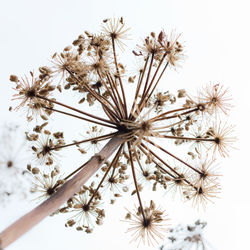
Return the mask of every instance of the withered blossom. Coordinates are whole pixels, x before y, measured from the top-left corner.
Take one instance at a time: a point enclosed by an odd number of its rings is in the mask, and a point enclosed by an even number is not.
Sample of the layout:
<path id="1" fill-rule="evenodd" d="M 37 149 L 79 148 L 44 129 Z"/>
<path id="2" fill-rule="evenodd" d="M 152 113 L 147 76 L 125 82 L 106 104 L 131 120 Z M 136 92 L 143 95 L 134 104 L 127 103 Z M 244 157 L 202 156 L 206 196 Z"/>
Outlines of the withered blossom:
<path id="1" fill-rule="evenodd" d="M 163 240 L 164 235 L 167 231 L 166 227 L 168 219 L 163 210 L 159 208 L 156 208 L 155 203 L 151 200 L 149 206 L 146 206 L 142 211 L 140 206 L 132 212 L 128 212 L 125 217 L 126 221 L 131 225 L 126 232 L 133 234 L 133 240 L 137 241 L 139 246 L 141 242 L 146 243 L 149 245 L 153 245 L 156 243 L 158 244 L 159 239 Z"/>
<path id="2" fill-rule="evenodd" d="M 65 182 L 64 181 L 59 174 L 59 171 L 57 167 L 56 167 L 50 171 L 46 171 L 42 172 L 38 169 L 40 168 L 28 166 L 28 169 L 34 177 L 33 185 L 31 189 L 31 192 L 35 193 L 39 193 L 39 194 L 35 199 L 39 201 L 44 200 L 45 200 L 51 196 L 56 192 L 60 185 L 61 185 Z"/>
<path id="3" fill-rule="evenodd" d="M 28 157 L 29 156 L 27 144 L 25 140 L 24 132 L 22 130 L 19 125 L 12 123 L 8 123 L 4 124 L 1 124 L 0 131 L 0 189 L 0 206 L 4 206 L 12 201 L 13 197 L 21 200 L 28 198 L 29 194 L 30 179 L 26 170 L 26 166 Z"/>
<path id="4" fill-rule="evenodd" d="M 92 195 L 94 191 L 92 188 L 82 187 L 82 189 L 69 201 L 68 202 L 68 206 L 67 208 L 69 213 L 73 213 L 74 215 L 70 217 L 70 219 L 66 222 L 65 226 L 70 227 L 75 226 L 77 231 L 83 231 L 83 230 L 87 233 L 91 233 L 93 230 L 94 222 L 98 225 L 102 225 L 102 220 L 105 216 L 105 214 L 104 209 L 101 209 L 100 197 L 98 195 L 94 196 L 92 196 Z"/>
<path id="5" fill-rule="evenodd" d="M 214 249 L 206 239 L 205 240 L 204 233 L 205 228 L 207 225 L 207 223 L 203 221 L 198 220 L 193 223 L 194 224 L 183 225 L 181 224 L 169 229 L 169 232 L 166 237 L 164 245 L 163 245 L 158 249 L 163 250 L 195 250 L 193 249 L 199 250 L 203 250 Z"/>
<path id="6" fill-rule="evenodd" d="M 45 175 L 42 184 L 48 195 L 48 187 L 53 190 L 46 204 L 53 204 L 47 214 L 56 210 L 62 213 L 76 213 L 66 223 L 67 227 L 75 226 L 78 231 L 92 232 L 94 226 L 90 222 L 93 218 L 97 226 L 101 224 L 106 212 L 98 206 L 106 200 L 103 190 L 113 192 L 114 198 L 120 197 L 123 192 L 136 196 L 139 204 L 133 213 L 129 212 L 126 218 L 132 226 L 128 229 L 133 235 L 133 239 L 144 243 L 157 244 L 167 230 L 166 218 L 162 209 L 158 208 L 151 199 L 149 207 L 143 205 L 145 182 L 150 182 L 153 191 L 160 190 L 165 194 L 167 189 L 173 192 L 179 191 L 188 200 L 192 200 L 194 205 L 202 204 L 203 208 L 210 199 L 217 197 L 220 186 L 214 172 L 210 172 L 210 162 L 198 164 L 183 158 L 183 150 L 188 149 L 184 145 L 195 142 L 208 149 L 209 159 L 214 157 L 217 151 L 223 156 L 227 156 L 228 152 L 227 146 L 234 142 L 234 138 L 230 136 L 231 129 L 221 125 L 216 114 L 221 109 L 223 114 L 229 112 L 229 98 L 225 97 L 227 92 L 222 85 L 211 85 L 206 87 L 206 93 L 197 97 L 191 98 L 187 91 L 182 89 L 177 91 L 176 96 L 166 90 L 160 92 L 156 91 L 167 70 L 177 67 L 183 58 L 183 44 L 179 41 L 180 35 L 172 33 L 168 36 L 163 30 L 158 34 L 152 31 L 132 53 L 144 64 L 136 75 L 126 75 L 127 67 L 120 61 L 117 49 L 124 45 L 128 30 L 125 26 L 124 19 L 105 19 L 101 34 L 93 34 L 87 31 L 72 42 L 74 46 L 67 46 L 62 53 L 56 54 L 52 57 L 52 65 L 40 67 L 40 76 L 36 77 L 31 73 L 31 80 L 26 77 L 22 80 L 13 75 L 9 78 L 16 84 L 14 99 L 21 99 L 21 104 L 17 107 L 28 106 L 30 110 L 39 102 L 39 108 L 48 111 L 42 125 L 36 125 L 31 133 L 25 134 L 28 140 L 40 144 L 32 147 L 37 159 L 42 160 L 49 169 L 54 165 L 54 152 L 61 150 L 67 157 L 67 148 L 75 148 L 84 154 L 100 142 L 108 141 L 105 147 L 88 160 L 84 158 L 74 171 L 61 178 L 62 185 L 56 184 Z M 92 130 L 85 139 L 77 138 L 70 142 L 64 142 L 62 132 L 53 133 L 47 129 L 47 124 L 53 123 L 51 118 L 56 113 L 63 116 L 65 121 L 84 122 L 92 126 Z M 0 235 L 4 247 L 8 245 L 5 240 L 6 235 L 22 226 L 18 224 Z M 199 159 L 200 150 L 196 147 L 186 152 L 194 159 Z M 67 101 L 59 101 L 57 94 L 63 100 L 65 91 L 72 96 L 72 105 Z M 204 132 L 199 135 L 192 133 L 194 127 L 201 127 Z M 78 106 L 74 105 L 73 98 L 79 94 Z M 133 82 L 134 92 L 125 84 Z M 33 217 L 39 215 L 36 209 L 31 212 Z M 41 142 L 41 133 L 49 136 Z M 129 192 L 127 187 L 128 181 L 133 182 Z M 171 164 L 172 159 L 177 164 Z"/>

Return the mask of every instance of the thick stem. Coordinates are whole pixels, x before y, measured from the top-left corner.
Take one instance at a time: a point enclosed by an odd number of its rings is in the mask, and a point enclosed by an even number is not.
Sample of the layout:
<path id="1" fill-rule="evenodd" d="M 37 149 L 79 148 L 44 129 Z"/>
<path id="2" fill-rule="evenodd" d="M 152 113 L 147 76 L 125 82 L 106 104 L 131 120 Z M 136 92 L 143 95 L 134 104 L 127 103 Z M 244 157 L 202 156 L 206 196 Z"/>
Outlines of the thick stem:
<path id="1" fill-rule="evenodd" d="M 59 188 L 57 192 L 48 199 L 28 213 L 15 222 L 2 232 L 0 234 L 0 248 L 5 248 L 42 220 L 46 217 L 52 213 L 57 209 L 66 201 L 79 191 L 82 185 L 87 182 L 90 177 L 94 175 L 94 174 L 99 168 L 114 152 L 124 141 L 122 136 L 117 135 L 112 138 L 104 147 L 100 152 L 92 157 L 86 164 L 82 170 L 78 173 L 71 179 L 64 184 Z"/>

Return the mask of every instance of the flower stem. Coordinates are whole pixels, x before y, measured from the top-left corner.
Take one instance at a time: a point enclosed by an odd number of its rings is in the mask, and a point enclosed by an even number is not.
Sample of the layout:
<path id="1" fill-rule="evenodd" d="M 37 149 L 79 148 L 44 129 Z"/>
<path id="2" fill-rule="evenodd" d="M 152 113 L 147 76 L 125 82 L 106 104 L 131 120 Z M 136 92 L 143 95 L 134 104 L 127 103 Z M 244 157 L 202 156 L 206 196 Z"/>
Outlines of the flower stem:
<path id="1" fill-rule="evenodd" d="M 0 233 L 0 247 L 5 248 L 20 237 L 38 223 L 57 209 L 77 192 L 79 191 L 81 187 L 99 168 L 118 148 L 124 141 L 124 137 L 116 135 L 110 140 L 98 154 L 91 157 L 89 161 L 85 163 L 84 168 L 72 178 L 66 182 L 59 188 L 57 192 L 48 199 L 28 213 L 22 217 Z"/>

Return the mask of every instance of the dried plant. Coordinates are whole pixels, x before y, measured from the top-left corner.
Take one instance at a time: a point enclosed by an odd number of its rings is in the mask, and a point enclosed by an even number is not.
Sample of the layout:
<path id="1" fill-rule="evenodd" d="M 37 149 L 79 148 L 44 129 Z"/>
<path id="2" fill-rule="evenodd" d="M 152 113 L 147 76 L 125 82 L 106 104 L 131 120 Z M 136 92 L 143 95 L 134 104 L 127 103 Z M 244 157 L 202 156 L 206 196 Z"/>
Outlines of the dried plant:
<path id="1" fill-rule="evenodd" d="M 21 128 L 17 125 L 12 123 L 6 123 L 1 126 L 0 143 L 0 177 L 1 175 L 0 184 L 0 206 L 5 206 L 15 199 L 21 200 L 26 199 L 30 192 L 29 191 L 31 180 L 27 170 L 25 168 L 25 164 L 27 160 L 28 155 L 27 150 L 27 144 L 25 140 L 24 133 Z"/>
<path id="2" fill-rule="evenodd" d="M 138 201 L 135 211 L 127 214 L 126 219 L 132 226 L 127 230 L 133 234 L 135 240 L 151 243 L 159 242 L 165 231 L 166 217 L 165 210 L 158 208 L 152 200 L 147 208 L 143 204 L 142 190 L 146 182 L 150 183 L 152 190 L 166 190 L 172 186 L 178 188 L 185 199 L 205 205 L 207 201 L 216 196 L 220 189 L 217 172 L 210 171 L 210 165 L 218 151 L 221 156 L 228 156 L 228 148 L 235 139 L 230 136 L 231 128 L 221 124 L 221 114 L 228 113 L 230 106 L 230 97 L 227 90 L 220 84 L 210 84 L 200 91 L 197 97 L 192 97 L 183 89 L 178 90 L 176 96 L 168 91 L 155 91 L 168 68 L 175 69 L 184 58 L 184 49 L 180 40 L 180 35 L 172 32 L 168 37 L 163 30 L 157 35 L 153 32 L 145 38 L 143 43 L 132 51 L 135 57 L 142 61 L 142 66 L 135 75 L 128 75 L 126 67 L 120 61 L 117 48 L 123 52 L 128 30 L 125 25 L 123 18 L 104 20 L 101 34 L 86 32 L 73 41 L 73 46 L 68 46 L 60 53 L 55 53 L 51 60 L 52 65 L 40 67 L 38 76 L 33 72 L 22 78 L 13 75 L 9 76 L 16 92 L 13 99 L 21 101 L 15 109 L 27 108 L 27 118 L 29 122 L 43 120 L 42 125 L 36 125 L 32 131 L 26 134 L 38 163 L 46 165 L 28 169 L 39 183 L 34 190 L 41 191 L 40 197 L 49 198 L 39 206 L 0 234 L 3 247 L 5 247 L 46 216 L 52 213 L 71 213 L 72 215 L 66 223 L 67 227 L 75 227 L 88 233 L 92 232 L 94 223 L 100 225 L 105 215 L 104 210 L 100 206 L 106 198 L 103 191 L 111 190 L 111 203 L 124 192 L 128 191 L 128 181 L 130 174 L 134 185 L 131 195 L 137 195 Z M 89 138 L 76 139 L 72 142 L 65 142 L 64 132 L 51 132 L 47 127 L 56 112 L 70 121 L 83 121 L 93 125 L 88 134 Z M 60 153 L 66 156 L 66 149 L 74 147 L 83 154 L 107 140 L 107 144 L 87 162 L 83 163 L 65 177 L 58 177 L 59 170 L 54 168 Z M 185 152 L 193 158 L 202 159 L 202 146 L 208 151 L 206 161 L 194 164 L 180 156 Z M 78 104 L 71 105 L 61 100 L 66 96 L 66 91 L 79 96 Z M 100 182 L 93 181 L 87 186 L 86 182 L 97 172 Z M 194 131 L 198 129 L 204 133 L 195 136 Z M 168 159 L 174 159 L 177 166 L 170 164 Z"/>
<path id="3" fill-rule="evenodd" d="M 213 249 L 204 237 L 204 229 L 208 223 L 198 220 L 192 225 L 179 225 L 174 228 L 170 228 L 169 231 L 165 244 L 158 249 L 163 250 L 195 250 L 193 249 L 200 250 L 204 250 Z"/>

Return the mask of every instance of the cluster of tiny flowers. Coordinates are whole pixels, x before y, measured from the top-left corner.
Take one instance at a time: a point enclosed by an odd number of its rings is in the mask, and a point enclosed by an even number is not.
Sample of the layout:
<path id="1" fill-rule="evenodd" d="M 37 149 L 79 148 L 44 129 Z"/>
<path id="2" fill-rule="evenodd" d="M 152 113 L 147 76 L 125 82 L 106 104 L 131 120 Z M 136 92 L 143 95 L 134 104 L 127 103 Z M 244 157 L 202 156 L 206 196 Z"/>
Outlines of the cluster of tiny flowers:
<path id="1" fill-rule="evenodd" d="M 31 148 L 36 159 L 36 167 L 28 166 L 28 170 L 35 178 L 33 191 L 40 192 L 39 198 L 46 198 L 54 195 L 61 186 L 84 168 L 87 158 L 66 176 L 62 175 L 56 159 L 70 148 L 74 148 L 84 155 L 92 149 L 97 154 L 101 144 L 113 138 L 122 138 L 122 142 L 109 161 L 100 159 L 100 170 L 96 173 L 92 173 L 93 179 L 65 203 L 56 213 L 70 213 L 71 215 L 65 225 L 91 234 L 95 224 L 101 225 L 105 216 L 103 203 L 108 200 L 112 205 L 124 193 L 134 195 L 139 199 L 135 212 L 129 212 L 126 217 L 131 226 L 128 230 L 138 242 L 154 244 L 161 238 L 167 227 L 165 210 L 157 207 L 152 200 L 147 208 L 143 206 L 143 191 L 147 185 L 154 191 L 158 190 L 175 192 L 179 192 L 184 199 L 192 201 L 195 206 L 201 204 L 204 208 L 208 201 L 217 196 L 220 190 L 219 175 L 215 167 L 215 160 L 218 155 L 224 157 L 229 155 L 229 148 L 235 139 L 230 135 L 233 128 L 220 121 L 230 110 L 230 96 L 221 83 L 209 84 L 193 96 L 183 89 L 178 90 L 175 94 L 157 89 L 167 70 L 177 67 L 184 59 L 184 49 L 179 35 L 172 32 L 169 36 L 163 30 L 158 34 L 152 32 L 131 52 L 143 65 L 135 75 L 129 75 L 126 67 L 120 60 L 119 51 L 123 52 L 128 30 L 122 18 L 117 19 L 104 19 L 102 26 L 102 31 L 98 34 L 85 31 L 60 53 L 55 53 L 51 59 L 51 66 L 40 66 L 38 76 L 33 72 L 22 78 L 11 74 L 10 79 L 15 85 L 13 88 L 16 92 L 13 99 L 21 101 L 17 108 L 26 108 L 28 121 L 37 123 L 32 131 L 26 133 L 27 140 L 31 142 Z M 67 131 L 52 132 L 47 128 L 56 113 L 73 122 L 85 122 L 91 128 L 84 133 L 84 138 L 77 138 L 68 142 L 63 138 Z M 61 100 L 67 92 L 72 98 L 73 105 Z M 132 83 L 134 87 L 134 94 L 129 90 Z M 182 153 L 187 147 L 186 158 Z M 111 195 L 106 197 L 108 190 Z M 177 147 L 183 147 L 180 152 Z M 77 104 L 73 102 L 75 96 Z"/>
<path id="2" fill-rule="evenodd" d="M 7 123 L 1 126 L 0 137 L 0 177 L 1 175 L 0 184 L 0 202 L 1 206 L 5 206 L 8 202 L 12 201 L 13 195 L 15 198 L 26 199 L 29 194 L 29 189 L 31 182 L 30 175 L 29 177 L 28 173 L 25 168 L 26 162 L 28 155 L 28 150 L 27 144 L 25 140 L 24 133 L 21 128 L 17 125 L 12 123 Z"/>
<path id="3" fill-rule="evenodd" d="M 210 248 L 210 245 L 204 237 L 204 229 L 208 223 L 198 220 L 192 225 L 179 225 L 174 228 L 170 228 L 169 231 L 165 244 L 160 247 L 160 250 L 195 250 L 193 249 L 200 250 L 205 250 Z"/>

